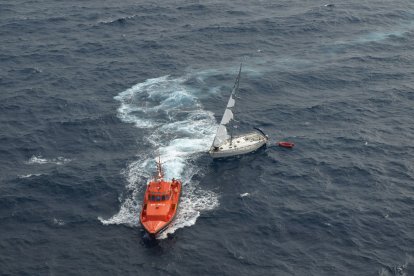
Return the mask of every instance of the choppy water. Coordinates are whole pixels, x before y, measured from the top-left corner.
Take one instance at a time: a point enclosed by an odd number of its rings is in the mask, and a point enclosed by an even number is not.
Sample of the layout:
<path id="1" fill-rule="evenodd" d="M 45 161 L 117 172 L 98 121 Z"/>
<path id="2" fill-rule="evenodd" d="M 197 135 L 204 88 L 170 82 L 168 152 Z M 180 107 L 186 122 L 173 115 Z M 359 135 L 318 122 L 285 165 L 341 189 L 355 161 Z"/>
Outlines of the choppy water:
<path id="1" fill-rule="evenodd" d="M 258 1 L 253 3 L 208 1 L 143 2 L 129 1 L 19 1 L 0 1 L 0 274 L 47 275 L 112 275 L 116 274 L 181 275 L 409 275 L 414 274 L 414 70 L 414 3 L 408 0 L 388 1 Z M 168 176 L 184 179 L 181 208 L 172 226 L 157 241 L 150 241 L 139 225 L 138 216 L 145 186 L 154 169 L 154 159 L 160 153 Z M 213 161 L 206 155 L 241 62 L 244 66 L 236 112 L 240 131 L 261 127 L 271 138 L 270 146 L 253 154 L 230 160 Z M 297 146 L 292 150 L 274 147 L 273 142 L 291 139 Z"/>

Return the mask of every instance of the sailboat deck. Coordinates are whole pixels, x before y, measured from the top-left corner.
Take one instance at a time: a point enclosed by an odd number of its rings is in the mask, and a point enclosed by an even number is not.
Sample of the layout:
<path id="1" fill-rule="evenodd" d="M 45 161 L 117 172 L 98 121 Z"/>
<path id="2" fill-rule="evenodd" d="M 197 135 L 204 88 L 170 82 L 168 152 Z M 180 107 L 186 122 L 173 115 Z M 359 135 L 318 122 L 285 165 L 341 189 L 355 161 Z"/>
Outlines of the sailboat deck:
<path id="1" fill-rule="evenodd" d="M 251 133 L 250 133 L 234 137 L 230 141 L 230 139 L 225 141 L 219 148 L 219 151 L 229 151 L 229 150 L 233 151 L 244 150 L 252 147 L 256 147 L 259 144 L 261 144 L 266 142 L 266 138 L 262 135 L 258 133 L 254 132 L 253 132 Z"/>

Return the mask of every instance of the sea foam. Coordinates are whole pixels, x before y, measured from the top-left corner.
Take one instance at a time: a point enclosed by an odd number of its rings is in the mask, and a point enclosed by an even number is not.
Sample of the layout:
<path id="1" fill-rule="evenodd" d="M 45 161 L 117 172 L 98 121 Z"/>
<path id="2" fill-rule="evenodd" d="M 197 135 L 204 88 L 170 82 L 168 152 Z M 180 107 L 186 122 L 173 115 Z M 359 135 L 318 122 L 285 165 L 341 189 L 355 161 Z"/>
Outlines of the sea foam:
<path id="1" fill-rule="evenodd" d="M 194 225 L 201 212 L 213 209 L 218 206 L 218 197 L 214 192 L 204 190 L 191 178 L 196 174 L 202 174 L 202 169 L 198 167 L 194 161 L 202 154 L 206 153 L 213 139 L 217 125 L 212 113 L 204 109 L 197 97 L 198 91 L 185 84 L 189 76 L 178 78 L 172 78 L 167 76 L 149 79 L 122 92 L 114 98 L 121 103 L 118 109 L 118 115 L 121 120 L 127 123 L 132 123 L 136 127 L 151 130 L 146 139 L 150 148 L 140 150 L 137 159 L 129 164 L 123 172 L 127 181 L 126 189 L 128 194 L 122 199 L 119 212 L 108 219 L 98 218 L 104 224 L 122 224 L 134 227 L 139 225 L 139 215 L 141 208 L 142 198 L 147 184 L 155 170 L 155 157 L 160 156 L 163 166 L 166 179 L 176 178 L 183 180 L 183 190 L 179 209 L 176 217 L 169 227 L 159 238 L 165 238 L 169 233 L 173 233 L 177 228 Z"/>

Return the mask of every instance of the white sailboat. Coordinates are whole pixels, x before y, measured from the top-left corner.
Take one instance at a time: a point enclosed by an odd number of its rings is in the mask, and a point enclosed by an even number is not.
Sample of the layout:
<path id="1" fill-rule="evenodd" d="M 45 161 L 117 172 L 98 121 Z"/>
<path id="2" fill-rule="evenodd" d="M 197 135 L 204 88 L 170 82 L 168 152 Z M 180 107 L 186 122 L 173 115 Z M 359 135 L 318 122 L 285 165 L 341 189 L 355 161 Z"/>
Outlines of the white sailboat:
<path id="1" fill-rule="evenodd" d="M 266 144 L 268 137 L 258 128 L 254 131 L 244 134 L 233 136 L 232 130 L 229 135 L 227 128 L 234 118 L 233 109 L 235 105 L 235 96 L 238 91 L 242 65 L 240 65 L 239 73 L 233 88 L 226 108 L 222 118 L 215 137 L 212 145 L 208 153 L 214 158 L 221 158 L 245 154 L 252 152 L 260 148 Z"/>

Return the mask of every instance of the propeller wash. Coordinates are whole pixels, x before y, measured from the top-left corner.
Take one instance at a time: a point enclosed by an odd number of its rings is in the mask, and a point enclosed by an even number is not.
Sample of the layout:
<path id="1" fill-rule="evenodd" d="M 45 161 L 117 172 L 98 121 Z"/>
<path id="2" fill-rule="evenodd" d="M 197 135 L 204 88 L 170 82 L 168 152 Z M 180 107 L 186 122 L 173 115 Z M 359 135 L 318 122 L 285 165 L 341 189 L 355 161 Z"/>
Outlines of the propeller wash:
<path id="1" fill-rule="evenodd" d="M 143 132 L 144 138 L 139 142 L 140 146 L 136 161 L 130 163 L 123 173 L 127 180 L 126 193 L 120 200 L 121 204 L 119 212 L 108 219 L 98 218 L 103 224 L 123 224 L 135 227 L 139 226 L 139 217 L 143 196 L 147 182 L 151 178 L 155 163 L 155 157 L 159 154 L 163 162 L 166 177 L 170 179 L 174 178 L 183 180 L 183 188 L 179 210 L 175 219 L 166 231 L 157 238 L 166 238 L 168 233 L 173 233 L 176 229 L 195 224 L 200 212 L 215 209 L 218 205 L 218 197 L 214 192 L 201 189 L 198 182 L 191 179 L 196 174 L 202 174 L 205 169 L 198 167 L 195 161 L 199 156 L 207 151 L 215 134 L 217 126 L 212 112 L 204 110 L 197 96 L 201 91 L 186 84 L 186 82 L 191 76 L 172 78 L 167 76 L 149 79 L 130 88 L 113 97 L 122 104 L 118 109 L 118 116 L 122 121 L 133 124 Z"/>

